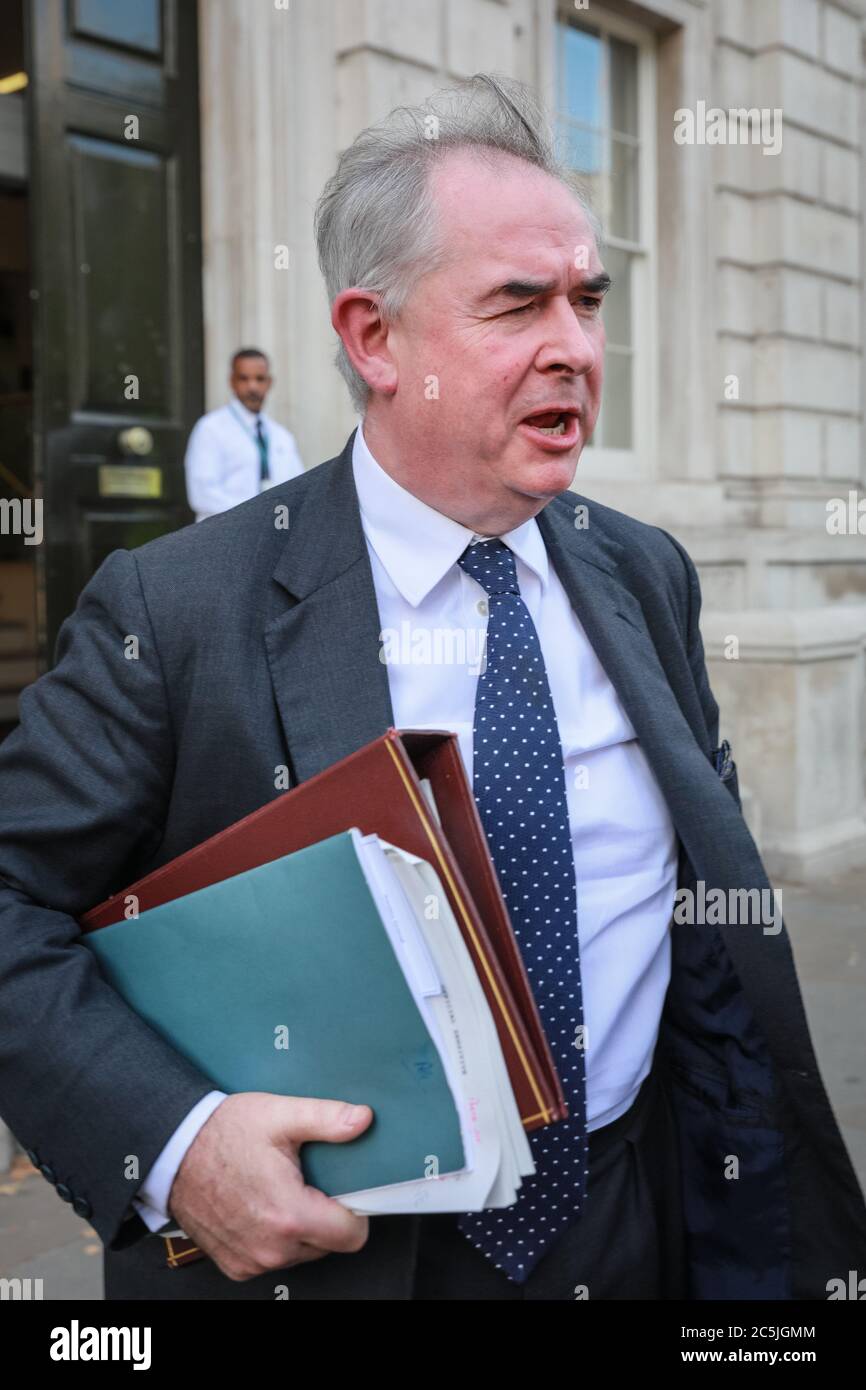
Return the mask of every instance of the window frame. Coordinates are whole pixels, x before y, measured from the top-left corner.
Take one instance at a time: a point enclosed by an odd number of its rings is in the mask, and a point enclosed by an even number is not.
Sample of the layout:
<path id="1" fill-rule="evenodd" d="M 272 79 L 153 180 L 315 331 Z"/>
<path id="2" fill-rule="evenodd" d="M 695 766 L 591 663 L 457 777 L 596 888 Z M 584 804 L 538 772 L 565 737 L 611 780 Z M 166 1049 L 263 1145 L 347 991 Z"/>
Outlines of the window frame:
<path id="1" fill-rule="evenodd" d="M 575 10 L 560 2 L 553 27 L 553 106 L 557 129 L 564 116 L 559 106 L 561 62 L 559 25 L 595 29 L 604 39 L 619 38 L 634 44 L 637 50 L 638 206 L 638 242 L 632 242 L 604 233 L 607 245 L 630 252 L 632 269 L 632 448 L 626 449 L 597 445 L 584 447 L 579 464 L 580 480 L 646 480 L 657 476 L 658 403 L 658 318 L 656 282 L 658 258 L 657 235 L 657 161 L 656 126 L 657 106 L 656 37 L 653 31 L 594 5 L 591 9 Z M 598 249 L 604 262 L 604 245 Z"/>

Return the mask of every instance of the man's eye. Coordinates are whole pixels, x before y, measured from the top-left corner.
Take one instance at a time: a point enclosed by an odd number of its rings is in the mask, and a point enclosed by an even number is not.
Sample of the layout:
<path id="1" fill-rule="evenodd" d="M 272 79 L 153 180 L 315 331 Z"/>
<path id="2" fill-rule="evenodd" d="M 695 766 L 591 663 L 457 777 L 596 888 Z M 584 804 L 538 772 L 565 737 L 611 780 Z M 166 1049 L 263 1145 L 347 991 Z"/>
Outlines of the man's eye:
<path id="1" fill-rule="evenodd" d="M 600 298 L 591 296 L 582 296 L 575 302 L 574 307 L 588 308 L 593 313 L 600 312 L 602 305 L 602 301 Z M 521 314 L 535 307 L 535 300 L 525 305 L 519 306 L 506 312 L 506 316 L 518 314 Z"/>

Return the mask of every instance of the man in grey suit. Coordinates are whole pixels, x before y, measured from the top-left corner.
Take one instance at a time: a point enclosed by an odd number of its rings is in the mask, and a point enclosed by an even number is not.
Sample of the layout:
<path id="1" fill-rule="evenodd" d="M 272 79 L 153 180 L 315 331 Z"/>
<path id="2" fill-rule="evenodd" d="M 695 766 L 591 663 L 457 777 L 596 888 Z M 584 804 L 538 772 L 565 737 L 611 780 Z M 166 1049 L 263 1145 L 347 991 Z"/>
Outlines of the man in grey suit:
<path id="1" fill-rule="evenodd" d="M 866 1209 L 814 1059 L 788 939 L 778 914 L 738 915 L 741 902 L 767 901 L 770 886 L 739 809 L 735 769 L 720 743 L 698 626 L 700 598 L 695 566 L 672 537 L 568 491 L 596 418 L 602 389 L 604 272 L 592 215 L 555 164 L 532 100 L 518 87 L 478 76 L 437 106 L 397 114 L 345 151 L 316 212 L 319 251 L 340 344 L 338 363 L 364 421 L 339 456 L 221 515 L 103 562 L 60 632 L 54 669 L 23 693 L 20 726 L 0 749 L 0 1110 L 48 1181 L 101 1235 L 108 1298 L 366 1298 L 556 1298 L 590 1297 L 816 1299 L 866 1259 Z M 369 1108 L 323 1099 L 221 1094 L 126 1007 L 79 944 L 76 919 L 92 905 L 275 797 L 278 768 L 300 783 L 408 717 L 458 728 L 483 803 L 483 711 L 466 719 L 466 678 L 393 670 L 379 658 L 383 626 L 407 607 L 429 621 L 457 624 L 490 614 L 490 675 L 510 644 L 503 614 L 517 617 L 516 703 L 527 651 L 534 666 L 532 704 L 551 699 L 562 747 L 545 794 L 557 795 L 574 856 L 586 1018 L 601 1019 L 601 1043 L 590 1038 L 564 1140 L 587 1146 L 589 1179 L 539 1260 L 516 1274 L 453 1217 L 360 1217 L 303 1184 L 297 1150 L 308 1139 L 350 1143 L 373 1120 Z M 194 1239 L 210 1258 L 169 1269 L 161 1217 Z M 539 1222 L 554 1210 L 544 1142 L 537 1144 Z M 483 597 L 486 558 L 511 576 Z M 583 803 L 566 771 L 595 768 Z M 575 1183 L 577 1149 L 563 1152 L 561 1176 Z M 542 1010 L 558 981 L 532 980 Z M 503 695 L 475 673 L 489 706 Z"/>

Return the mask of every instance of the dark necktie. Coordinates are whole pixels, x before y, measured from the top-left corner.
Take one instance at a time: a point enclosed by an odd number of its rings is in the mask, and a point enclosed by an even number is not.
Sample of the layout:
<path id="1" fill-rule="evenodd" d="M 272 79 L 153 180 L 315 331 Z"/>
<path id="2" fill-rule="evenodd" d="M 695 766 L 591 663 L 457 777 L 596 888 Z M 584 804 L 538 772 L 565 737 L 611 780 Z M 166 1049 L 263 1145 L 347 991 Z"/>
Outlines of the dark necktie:
<path id="1" fill-rule="evenodd" d="M 537 1173 L 524 1181 L 514 1206 L 461 1215 L 458 1225 L 467 1238 L 513 1281 L 522 1284 L 556 1239 L 578 1219 L 585 1197 L 588 1156 L 585 1113 L 585 1063 L 577 923 L 577 896 L 562 751 L 553 703 L 537 631 L 519 589 L 514 555 L 502 540 L 471 543 L 457 563 L 488 592 L 486 666 L 478 681 L 473 736 L 474 796 L 500 884 L 569 1108 L 569 1118 L 528 1135 Z"/>
<path id="2" fill-rule="evenodd" d="M 260 456 L 260 481 L 263 482 L 270 479 L 268 456 L 268 442 L 263 427 L 261 419 L 257 417 L 256 424 L 256 435 Z"/>

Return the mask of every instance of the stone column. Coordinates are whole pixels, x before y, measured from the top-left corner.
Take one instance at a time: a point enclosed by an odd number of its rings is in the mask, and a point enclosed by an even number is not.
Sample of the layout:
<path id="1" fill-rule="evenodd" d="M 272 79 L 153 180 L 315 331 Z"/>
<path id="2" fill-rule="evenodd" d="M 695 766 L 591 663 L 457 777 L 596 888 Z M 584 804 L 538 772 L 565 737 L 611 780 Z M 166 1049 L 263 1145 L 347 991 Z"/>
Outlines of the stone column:
<path id="1" fill-rule="evenodd" d="M 228 359 L 235 348 L 252 343 L 271 354 L 275 385 L 265 407 L 296 436 L 305 465 L 317 464 L 341 446 L 355 422 L 348 397 L 332 364 L 335 342 L 323 283 L 316 262 L 312 223 L 314 204 L 336 159 L 338 118 L 335 7 L 330 4 L 251 5 L 248 0 L 199 0 L 204 316 L 207 409 L 227 399 Z"/>
<path id="2" fill-rule="evenodd" d="M 854 6 L 814 0 L 760 0 L 759 4 L 714 0 L 718 60 L 711 102 L 726 110 L 756 108 L 781 115 L 779 153 L 766 153 L 766 145 L 720 145 L 715 148 L 716 208 L 715 230 L 720 316 L 718 342 L 719 400 L 719 474 L 728 481 L 728 496 L 748 504 L 751 523 L 766 526 L 822 526 L 828 489 L 857 485 L 863 476 L 861 441 L 863 321 L 861 303 L 862 27 Z M 738 400 L 722 394 L 722 383 L 736 378 Z"/>

